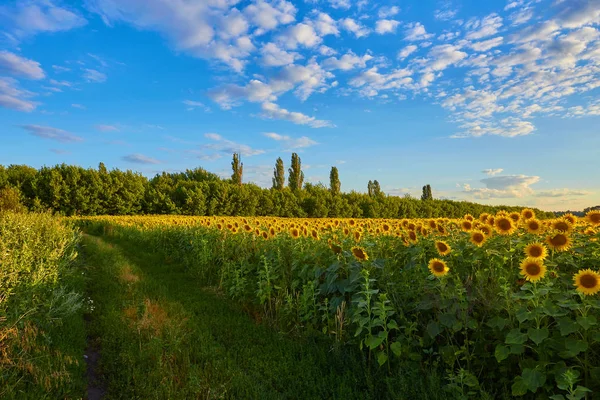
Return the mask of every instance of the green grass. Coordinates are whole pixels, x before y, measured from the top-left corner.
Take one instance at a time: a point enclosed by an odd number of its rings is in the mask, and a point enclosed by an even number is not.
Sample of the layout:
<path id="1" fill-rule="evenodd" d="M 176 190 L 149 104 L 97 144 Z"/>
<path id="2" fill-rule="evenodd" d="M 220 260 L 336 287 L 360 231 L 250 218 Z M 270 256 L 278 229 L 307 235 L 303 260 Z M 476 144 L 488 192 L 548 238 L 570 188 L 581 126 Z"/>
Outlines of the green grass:
<path id="1" fill-rule="evenodd" d="M 126 242 L 108 242 L 101 238 L 86 236 L 83 240 L 85 263 L 90 279 L 89 291 L 95 305 L 88 331 L 100 351 L 99 373 L 107 391 L 107 398 L 142 399 L 211 399 L 215 398 L 252 399 L 444 399 L 449 397 L 441 388 L 441 379 L 434 374 L 423 372 L 418 368 L 399 368 L 388 374 L 387 369 L 368 364 L 355 347 L 336 346 L 327 338 L 306 336 L 294 337 L 280 333 L 263 323 L 258 323 L 236 303 L 219 294 L 214 288 L 204 287 L 179 265 L 167 263 L 162 255 Z"/>

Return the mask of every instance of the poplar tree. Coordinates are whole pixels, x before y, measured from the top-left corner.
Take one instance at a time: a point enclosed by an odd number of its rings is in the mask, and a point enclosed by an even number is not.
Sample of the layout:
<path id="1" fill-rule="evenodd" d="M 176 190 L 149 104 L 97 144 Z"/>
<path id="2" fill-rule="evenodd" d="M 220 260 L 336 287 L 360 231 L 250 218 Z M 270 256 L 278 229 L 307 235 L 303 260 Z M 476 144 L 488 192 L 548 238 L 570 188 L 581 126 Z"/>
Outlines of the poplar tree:
<path id="1" fill-rule="evenodd" d="M 331 169 L 330 176 L 330 190 L 333 195 L 336 195 L 340 193 L 341 185 L 341 184 L 337 167 L 333 166 Z"/>
<path id="2" fill-rule="evenodd" d="M 276 161 L 276 165 L 274 169 L 274 176 L 272 180 L 274 189 L 281 190 L 284 188 L 285 184 L 285 171 L 283 161 L 280 157 Z"/>
<path id="3" fill-rule="evenodd" d="M 240 154 L 238 153 L 234 153 L 232 163 L 231 162 L 233 172 L 231 178 L 233 183 L 238 185 L 242 185 L 243 167 L 243 163 L 240 162 Z"/>
<path id="4" fill-rule="evenodd" d="M 288 171 L 289 175 L 288 176 L 288 184 L 291 190 L 294 191 L 301 190 L 303 185 L 304 175 L 301 169 L 301 161 L 297 153 L 293 153 L 291 159 L 291 166 Z"/>

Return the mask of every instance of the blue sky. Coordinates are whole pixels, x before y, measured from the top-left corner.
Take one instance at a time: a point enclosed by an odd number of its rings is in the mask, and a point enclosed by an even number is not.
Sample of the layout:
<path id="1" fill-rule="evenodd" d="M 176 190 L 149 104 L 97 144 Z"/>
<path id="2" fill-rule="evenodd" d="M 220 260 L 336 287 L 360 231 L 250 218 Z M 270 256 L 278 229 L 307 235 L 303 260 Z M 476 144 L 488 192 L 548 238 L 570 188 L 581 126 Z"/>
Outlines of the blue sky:
<path id="1" fill-rule="evenodd" d="M 269 187 L 276 157 L 282 157 L 287 168 L 292 151 L 300 153 L 307 181 L 328 183 L 330 166 L 338 166 L 343 190 L 366 191 L 367 180 L 378 179 L 385 193 L 420 195 L 422 185 L 431 184 L 434 196 L 493 204 L 529 205 L 549 210 L 577 209 L 600 204 L 600 30 L 600 0 L 430 1 L 322 0 L 90 0 L 79 2 L 52 0 L 0 1 L 0 164 L 54 165 L 61 162 L 96 167 L 101 160 L 110 168 L 133 169 L 150 176 L 162 170 L 177 171 L 199 166 L 224 176 L 230 175 L 231 152 L 241 152 L 246 180 Z"/>

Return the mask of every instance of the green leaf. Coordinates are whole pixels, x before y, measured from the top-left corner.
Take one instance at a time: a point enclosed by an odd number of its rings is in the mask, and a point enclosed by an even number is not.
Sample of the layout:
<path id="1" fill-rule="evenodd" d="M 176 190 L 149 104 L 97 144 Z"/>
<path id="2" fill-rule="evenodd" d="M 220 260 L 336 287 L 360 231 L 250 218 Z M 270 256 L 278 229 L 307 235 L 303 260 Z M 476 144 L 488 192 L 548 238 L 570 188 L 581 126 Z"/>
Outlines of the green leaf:
<path id="1" fill-rule="evenodd" d="M 507 344 L 524 344 L 527 340 L 527 335 L 526 333 L 522 333 L 519 328 L 514 328 L 507 334 L 505 342 Z"/>
<path id="2" fill-rule="evenodd" d="M 557 324 L 560 330 L 562 336 L 566 336 L 577 331 L 578 331 L 579 327 L 578 326 L 573 320 L 568 317 L 562 317 L 557 320 Z"/>
<path id="3" fill-rule="evenodd" d="M 587 350 L 588 346 L 587 342 L 573 338 L 566 338 L 564 344 L 565 342 L 565 351 L 560 352 L 559 355 L 564 358 L 569 358 L 577 356 L 579 353 Z"/>
<path id="4" fill-rule="evenodd" d="M 399 329 L 399 328 L 395 320 L 390 320 L 387 325 L 388 329 L 388 330 Z"/>
<path id="5" fill-rule="evenodd" d="M 379 352 L 377 356 L 377 361 L 379 365 L 380 366 L 381 366 L 387 362 L 388 358 L 387 354 L 384 352 Z"/>
<path id="6" fill-rule="evenodd" d="M 427 326 L 427 332 L 431 338 L 435 338 L 441 331 L 440 328 L 439 323 L 435 321 L 431 321 Z"/>
<path id="7" fill-rule="evenodd" d="M 516 355 L 524 353 L 525 348 L 523 344 L 515 344 L 510 346 L 510 353 L 512 354 L 516 354 Z"/>
<path id="8" fill-rule="evenodd" d="M 523 379 L 521 376 L 517 376 L 516 378 L 515 376 L 514 382 L 511 388 L 513 397 L 514 396 L 522 396 L 526 394 L 528 388 Z"/>
<path id="9" fill-rule="evenodd" d="M 394 354 L 395 355 L 399 357 L 401 355 L 402 351 L 402 347 L 400 343 L 399 342 L 395 342 L 390 345 L 390 347 L 391 349 Z"/>
<path id="10" fill-rule="evenodd" d="M 589 316 L 579 316 L 575 319 L 577 319 L 577 323 L 582 326 L 585 329 L 583 330 L 587 330 L 591 327 L 597 325 L 597 318 L 591 315 Z"/>
<path id="11" fill-rule="evenodd" d="M 374 349 L 381 345 L 386 337 L 378 336 L 370 336 L 365 339 L 365 343 L 370 349 Z"/>
<path id="12" fill-rule="evenodd" d="M 549 334 L 549 332 L 548 328 L 529 328 L 528 331 L 528 335 L 531 340 L 537 345 L 541 344 L 544 340 L 548 338 Z"/>
<path id="13" fill-rule="evenodd" d="M 555 395 L 553 395 L 549 397 L 550 399 L 555 400 L 565 400 L 565 397 L 563 395 L 559 394 Z"/>
<path id="14" fill-rule="evenodd" d="M 451 328 L 457 321 L 457 320 L 456 316 L 452 313 L 446 313 L 441 315 L 439 319 L 442 324 L 443 325 L 449 328 Z"/>
<path id="15" fill-rule="evenodd" d="M 495 351 L 495 357 L 499 363 L 507 358 L 510 354 L 510 349 L 508 346 L 500 345 L 500 344 L 496 346 Z"/>
<path id="16" fill-rule="evenodd" d="M 522 323 L 527 320 L 532 316 L 532 313 L 528 310 L 526 308 L 522 308 L 518 310 L 515 315 L 517 319 L 520 323 Z"/>
<path id="17" fill-rule="evenodd" d="M 525 368 L 522 374 L 523 381 L 529 390 L 534 393 L 536 392 L 538 388 L 542 387 L 545 383 L 546 379 L 546 375 L 542 372 L 534 369 Z"/>

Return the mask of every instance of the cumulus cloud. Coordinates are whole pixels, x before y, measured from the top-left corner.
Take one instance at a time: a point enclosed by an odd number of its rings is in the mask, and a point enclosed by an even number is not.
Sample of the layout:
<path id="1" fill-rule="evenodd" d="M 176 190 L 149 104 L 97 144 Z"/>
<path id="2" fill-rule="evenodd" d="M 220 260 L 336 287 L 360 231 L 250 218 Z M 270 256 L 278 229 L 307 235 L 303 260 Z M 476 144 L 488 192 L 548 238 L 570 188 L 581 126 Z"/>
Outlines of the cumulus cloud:
<path id="1" fill-rule="evenodd" d="M 0 51 L 0 72 L 11 75 L 37 80 L 45 78 L 45 73 L 38 62 L 28 59 L 7 51 Z"/>
<path id="2" fill-rule="evenodd" d="M 489 50 L 495 47 L 502 45 L 503 41 L 503 37 L 497 37 L 495 38 L 478 42 L 471 43 L 469 46 L 474 50 L 480 52 L 488 51 Z"/>
<path id="3" fill-rule="evenodd" d="M 196 101 L 190 100 L 183 100 L 182 103 L 187 106 L 187 111 L 191 111 L 197 108 L 202 108 L 204 111 L 209 112 L 210 108 L 205 105 L 204 103 Z"/>
<path id="4" fill-rule="evenodd" d="M 26 112 L 30 112 L 34 110 L 38 104 L 28 99 L 34 96 L 34 93 L 19 88 L 18 83 L 15 79 L 0 77 L 0 106 L 10 109 Z"/>
<path id="5" fill-rule="evenodd" d="M 533 189 L 530 186 L 540 181 L 540 177 L 536 176 L 516 175 L 507 175 L 503 176 L 495 176 L 479 180 L 486 186 L 483 188 L 472 188 L 470 184 L 463 184 L 463 191 L 468 193 L 479 199 L 502 198 L 520 198 L 534 193 Z"/>
<path id="6" fill-rule="evenodd" d="M 586 196 L 592 193 L 590 191 L 582 190 L 574 190 L 566 188 L 560 189 L 552 189 L 552 190 L 536 192 L 534 197 L 553 197 L 551 198 L 560 197 L 571 197 Z"/>
<path id="7" fill-rule="evenodd" d="M 46 32 L 54 32 L 65 31 L 84 26 L 87 22 L 83 17 L 76 12 L 64 7 L 57 6 L 54 1 L 48 0 L 29 0 L 27 1 L 17 1 L 11 5 L 0 6 L 0 22 L 4 21 L 3 27 L 9 30 L 14 37 L 23 38 Z"/>
<path id="8" fill-rule="evenodd" d="M 366 62 L 374 58 L 370 54 L 366 54 L 362 56 L 358 56 L 351 52 L 349 52 L 339 58 L 331 57 L 325 60 L 322 64 L 325 68 L 330 69 L 338 69 L 346 71 L 351 70 L 357 68 L 363 68 L 366 66 Z"/>
<path id="9" fill-rule="evenodd" d="M 314 128 L 331 127 L 335 126 L 329 121 L 316 119 L 318 118 L 308 116 L 299 112 L 292 112 L 280 107 L 276 104 L 271 102 L 266 102 L 262 104 L 262 112 L 261 117 L 269 119 L 275 119 L 286 120 L 301 125 L 307 125 Z"/>
<path id="10" fill-rule="evenodd" d="M 72 134 L 64 130 L 52 127 L 47 126 L 33 125 L 21 125 L 20 127 L 32 135 L 43 138 L 57 141 L 66 143 L 71 142 L 79 142 L 83 140 L 81 137 Z"/>
<path id="11" fill-rule="evenodd" d="M 276 29 L 280 25 L 285 25 L 294 22 L 297 9 L 290 2 L 286 1 L 281 1 L 269 2 L 262 0 L 258 0 L 249 5 L 244 9 L 244 13 L 251 22 L 258 27 L 256 34 L 261 34 L 268 31 Z"/>
<path id="12" fill-rule="evenodd" d="M 378 14 L 379 18 L 387 18 L 392 17 L 399 13 L 401 9 L 397 6 L 384 6 L 379 9 Z"/>
<path id="13" fill-rule="evenodd" d="M 268 43 L 262 46 L 260 51 L 262 56 L 262 63 L 264 66 L 273 67 L 285 66 L 286 65 L 293 64 L 296 59 L 303 58 L 300 54 L 296 52 L 289 52 L 284 50 L 280 48 L 274 43 Z"/>
<path id="14" fill-rule="evenodd" d="M 466 39 L 471 40 L 480 39 L 486 37 L 491 36 L 496 34 L 502 26 L 502 18 L 495 13 L 493 13 L 481 19 L 472 19 L 465 24 L 465 28 L 469 30 L 469 32 L 466 36 Z"/>
<path id="15" fill-rule="evenodd" d="M 414 45 L 408 45 L 398 52 L 397 58 L 402 60 L 403 59 L 404 59 L 414 52 L 418 49 L 418 46 Z"/>
<path id="16" fill-rule="evenodd" d="M 396 29 L 399 24 L 399 22 L 394 20 L 385 19 L 381 19 L 376 22 L 376 25 L 375 30 L 378 34 L 395 33 Z"/>
<path id="17" fill-rule="evenodd" d="M 343 29 L 350 32 L 354 34 L 357 39 L 363 37 L 368 36 L 370 32 L 369 29 L 351 18 L 345 18 L 339 21 Z"/>
<path id="18" fill-rule="evenodd" d="M 433 34 L 428 34 L 424 26 L 418 22 L 407 24 L 407 28 L 405 32 L 405 40 L 412 41 L 419 41 L 428 39 L 434 36 Z"/>
<path id="19" fill-rule="evenodd" d="M 158 160 L 144 155 L 139 153 L 136 153 L 128 155 L 122 157 L 122 160 L 127 162 L 141 164 L 158 164 L 162 163 Z"/>
<path id="20" fill-rule="evenodd" d="M 289 49 L 296 49 L 300 46 L 307 47 L 313 47 L 321 43 L 322 39 L 316 32 L 312 26 L 304 23 L 300 23 L 289 27 L 282 33 L 278 37 L 278 41 L 284 46 Z"/>
<path id="21" fill-rule="evenodd" d="M 286 151 L 287 150 L 300 149 L 310 147 L 318 144 L 317 142 L 307 136 L 303 136 L 298 138 L 293 138 L 289 136 L 285 135 L 281 135 L 273 132 L 268 132 L 263 135 L 269 138 L 282 143 Z"/>

